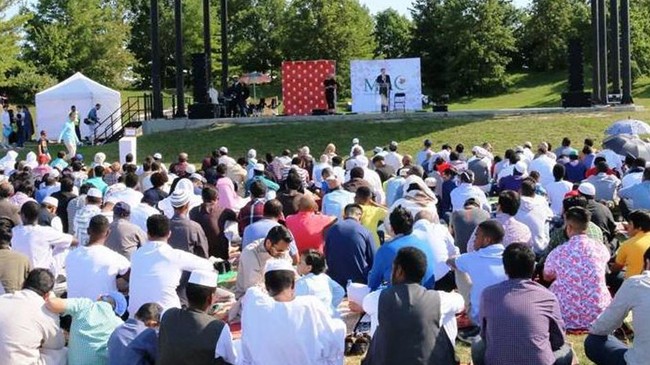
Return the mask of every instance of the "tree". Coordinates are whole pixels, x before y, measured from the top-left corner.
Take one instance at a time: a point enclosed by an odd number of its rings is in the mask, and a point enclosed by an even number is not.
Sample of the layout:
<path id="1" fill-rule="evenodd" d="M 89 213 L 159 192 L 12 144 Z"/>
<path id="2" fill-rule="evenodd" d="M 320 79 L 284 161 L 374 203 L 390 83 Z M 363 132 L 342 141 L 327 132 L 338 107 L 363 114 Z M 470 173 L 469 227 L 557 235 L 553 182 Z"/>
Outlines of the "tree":
<path id="1" fill-rule="evenodd" d="M 120 0 L 41 0 L 32 11 L 26 11 L 31 17 L 26 26 L 24 52 L 26 59 L 32 60 L 39 71 L 50 75 L 60 80 L 69 76 L 78 71 L 96 80 L 119 88 L 128 82 L 125 78 L 133 61 L 132 54 L 125 48 L 129 33 L 129 26 L 123 16 L 124 8 Z"/>
<path id="2" fill-rule="evenodd" d="M 641 0 L 637 1 L 630 1 L 630 15 L 631 37 L 632 73 L 633 79 L 637 79 L 638 77 L 650 75 L 650 0 Z"/>
<path id="3" fill-rule="evenodd" d="M 286 4 L 286 0 L 239 0 L 239 4 L 235 6 L 236 11 L 231 13 L 230 30 L 232 47 L 231 51 L 233 63 L 241 66 L 243 71 L 248 72 L 254 71 L 269 72 L 278 72 L 283 58 L 281 46 L 282 40 L 282 22 Z"/>
<path id="4" fill-rule="evenodd" d="M 393 9 L 390 8 L 376 14 L 374 18 L 375 22 L 374 35 L 377 45 L 374 53 L 375 57 L 381 57 L 389 59 L 398 58 L 402 58 L 407 56 L 412 37 L 412 24 L 410 20 Z"/>
<path id="5" fill-rule="evenodd" d="M 512 4 L 506 0 L 415 0 L 412 12 L 415 28 L 411 48 L 412 54 L 422 57 L 423 77 L 426 88 L 438 95 L 445 93 L 458 96 L 495 93 L 508 87 L 506 68 L 515 49 L 515 40 L 513 31 L 516 25 L 512 23 L 514 13 Z"/>
<path id="6" fill-rule="evenodd" d="M 360 4 L 358 0 L 293 0 L 289 5 L 285 17 L 282 46 L 285 57 L 289 60 L 306 60 L 329 59 L 336 61 L 339 80 L 343 87 L 344 96 L 349 94 L 350 61 L 354 59 L 363 59 L 372 58 L 375 47 L 375 40 L 373 36 L 373 21 L 368 9 Z"/>
<path id="7" fill-rule="evenodd" d="M 591 39 L 590 10 L 588 3 L 583 0 L 533 0 L 529 12 L 529 16 L 523 27 L 522 37 L 519 41 L 519 47 L 524 58 L 524 63 L 533 70 L 544 71 L 567 68 L 567 49 L 569 40 L 575 38 L 581 39 L 585 45 Z"/>

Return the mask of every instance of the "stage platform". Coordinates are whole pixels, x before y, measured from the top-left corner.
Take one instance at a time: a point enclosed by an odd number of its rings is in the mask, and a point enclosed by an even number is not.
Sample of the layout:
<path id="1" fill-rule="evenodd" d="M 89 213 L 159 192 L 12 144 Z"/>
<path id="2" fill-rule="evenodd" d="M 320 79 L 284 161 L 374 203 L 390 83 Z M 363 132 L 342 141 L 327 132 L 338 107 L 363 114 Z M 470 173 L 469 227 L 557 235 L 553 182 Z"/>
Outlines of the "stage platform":
<path id="1" fill-rule="evenodd" d="M 645 110 L 642 106 L 628 105 L 630 106 L 597 106 L 589 108 L 533 108 L 511 109 L 479 110 L 463 110 L 444 112 L 432 112 L 428 111 L 377 113 L 324 115 L 320 116 L 273 116 L 237 118 L 195 119 L 191 120 L 186 118 L 166 119 L 156 119 L 143 122 L 143 131 L 144 135 L 177 130 L 203 128 L 224 125 L 249 125 L 299 123 L 355 122 L 396 122 L 408 120 L 464 119 L 489 118 L 508 116 L 514 116 L 576 113 L 574 114 L 630 112 Z"/>

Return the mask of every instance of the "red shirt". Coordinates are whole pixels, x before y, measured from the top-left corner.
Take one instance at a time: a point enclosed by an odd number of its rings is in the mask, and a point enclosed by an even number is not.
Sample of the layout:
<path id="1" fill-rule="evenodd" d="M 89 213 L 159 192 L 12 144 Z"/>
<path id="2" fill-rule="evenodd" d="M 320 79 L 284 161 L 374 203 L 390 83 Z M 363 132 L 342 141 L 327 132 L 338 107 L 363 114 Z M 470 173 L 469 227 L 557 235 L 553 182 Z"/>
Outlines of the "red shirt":
<path id="1" fill-rule="evenodd" d="M 591 167 L 593 168 L 590 168 L 586 171 L 585 178 L 587 178 L 593 175 L 599 174 L 596 167 Z M 616 175 L 614 170 L 610 168 L 609 168 L 606 173 L 608 175 Z"/>
<path id="2" fill-rule="evenodd" d="M 309 249 L 315 249 L 322 253 L 324 244 L 324 229 L 335 221 L 335 217 L 319 214 L 312 212 L 299 212 L 286 218 L 286 225 L 293 235 L 299 252 L 302 252 Z"/>

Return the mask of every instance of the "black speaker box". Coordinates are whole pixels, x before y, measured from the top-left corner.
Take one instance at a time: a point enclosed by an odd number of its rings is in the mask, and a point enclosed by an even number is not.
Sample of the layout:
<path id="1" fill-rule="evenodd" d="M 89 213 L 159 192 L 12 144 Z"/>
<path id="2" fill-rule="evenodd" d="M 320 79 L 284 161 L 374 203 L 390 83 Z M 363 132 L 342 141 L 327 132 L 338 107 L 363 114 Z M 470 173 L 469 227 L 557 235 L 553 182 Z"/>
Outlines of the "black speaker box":
<path id="1" fill-rule="evenodd" d="M 434 112 L 448 112 L 448 105 L 433 105 L 432 110 Z"/>
<path id="2" fill-rule="evenodd" d="M 569 41 L 568 54 L 569 71 L 568 88 L 568 92 L 582 92 L 584 89 L 584 77 L 583 54 L 583 47 L 581 41 L 577 39 L 573 39 Z"/>
<path id="3" fill-rule="evenodd" d="M 188 119 L 210 119 L 219 117 L 219 110 L 218 105 L 214 104 L 209 104 L 203 103 L 205 104 L 193 104 L 188 107 Z"/>
<path id="4" fill-rule="evenodd" d="M 312 111 L 312 115 L 317 116 L 327 115 L 327 110 L 325 109 L 313 109 Z"/>
<path id="5" fill-rule="evenodd" d="M 203 53 L 196 53 L 192 55 L 192 66 L 193 88 L 193 98 L 195 103 L 199 104 L 203 104 L 208 102 L 208 91 L 207 68 L 207 56 Z"/>
<path id="6" fill-rule="evenodd" d="M 562 94 L 562 107 L 566 108 L 573 107 L 592 107 L 592 102 L 591 93 L 585 92 L 566 92 Z"/>

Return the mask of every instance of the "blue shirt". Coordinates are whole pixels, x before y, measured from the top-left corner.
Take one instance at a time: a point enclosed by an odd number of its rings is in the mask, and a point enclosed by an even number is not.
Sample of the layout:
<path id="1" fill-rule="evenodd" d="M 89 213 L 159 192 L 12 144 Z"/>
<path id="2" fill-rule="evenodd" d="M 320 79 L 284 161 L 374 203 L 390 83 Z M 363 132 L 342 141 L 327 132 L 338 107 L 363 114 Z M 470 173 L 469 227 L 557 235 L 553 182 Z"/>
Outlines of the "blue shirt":
<path id="1" fill-rule="evenodd" d="M 346 288 L 348 279 L 356 283 L 367 283 L 367 279 L 368 273 L 373 265 L 375 253 L 374 250 L 374 239 L 370 231 L 355 219 L 349 218 L 338 222 L 327 230 L 325 237 L 324 251 L 328 269 L 327 274 L 342 287 Z"/>
<path id="2" fill-rule="evenodd" d="M 451 193 L 457 186 L 455 182 L 451 179 L 443 182 L 442 187 L 442 194 L 440 208 L 441 212 L 448 212 L 452 211 Z"/>
<path id="3" fill-rule="evenodd" d="M 68 167 L 68 163 L 63 159 L 56 157 L 51 163 L 50 161 L 50 166 L 57 169 L 62 170 Z"/>
<path id="4" fill-rule="evenodd" d="M 420 239 L 412 234 L 399 236 L 381 246 L 377 252 L 375 257 L 375 261 L 368 277 L 368 285 L 373 292 L 384 282 L 390 282 L 392 271 L 392 265 L 398 251 L 404 247 L 414 247 L 420 249 L 425 255 L 427 259 L 427 263 L 434 263 L 435 259 L 433 251 L 428 242 Z M 422 280 L 421 284 L 428 289 L 433 289 L 435 282 L 434 265 L 428 264 L 426 272 Z"/>
<path id="5" fill-rule="evenodd" d="M 94 122 L 98 122 L 97 114 L 97 110 L 96 108 L 92 108 L 88 113 L 87 118 Z"/>
<path id="6" fill-rule="evenodd" d="M 403 177 L 397 176 L 386 181 L 385 185 L 386 197 L 386 206 L 391 207 L 395 201 L 400 200 L 403 196 L 403 185 L 405 180 Z"/>
<path id="7" fill-rule="evenodd" d="M 274 227 L 280 225 L 280 223 L 272 219 L 264 218 L 247 226 L 244 230 L 241 245 L 241 251 L 249 244 L 260 239 L 264 239 L 267 235 L 270 230 Z M 295 240 L 291 240 L 289 250 L 291 255 L 296 255 L 298 251 Z"/>
<path id="8" fill-rule="evenodd" d="M 264 176 L 254 176 L 254 177 L 248 180 L 245 187 L 246 189 L 246 194 L 249 195 L 250 193 L 250 187 L 254 181 L 260 181 L 266 186 L 268 190 L 274 191 L 278 191 L 280 186 L 276 183 L 270 180 Z"/>
<path id="9" fill-rule="evenodd" d="M 102 192 L 102 194 L 105 194 L 107 189 L 108 189 L 108 185 L 104 182 L 102 178 L 94 177 L 89 179 L 84 183 L 89 183 Z"/>
<path id="10" fill-rule="evenodd" d="M 346 205 L 354 203 L 355 194 L 340 188 L 328 193 L 323 197 L 322 202 L 322 213 L 326 215 L 337 217 L 339 220 L 343 219 L 343 212 Z"/>
<path id="11" fill-rule="evenodd" d="M 570 182 L 575 183 L 579 183 L 585 179 L 586 171 L 587 173 L 587 168 L 585 164 L 578 162 L 575 166 L 569 162 L 565 164 L 565 179 Z"/>
<path id="12" fill-rule="evenodd" d="M 135 365 L 155 365 L 158 354 L 158 334 L 156 330 L 149 328 L 147 328 L 136 337 L 128 346 L 128 351 L 126 354 L 124 364 Z"/>
<path id="13" fill-rule="evenodd" d="M 108 359 L 107 348 L 108 340 L 115 328 L 123 323 L 121 319 L 116 316 L 111 305 L 105 302 L 94 302 L 86 298 L 72 298 L 66 300 L 65 309 L 64 314 L 72 316 L 72 325 L 70 331 L 70 337 L 68 347 L 68 365 L 85 365 L 89 364 L 100 365 L 107 364 Z"/>
<path id="14" fill-rule="evenodd" d="M 620 190 L 618 194 L 620 198 L 626 199 L 628 206 L 629 210 L 636 209 L 650 209 L 650 181 L 643 181 L 640 183 Z"/>
<path id="15" fill-rule="evenodd" d="M 140 321 L 132 318 L 129 319 L 123 324 L 115 329 L 108 341 L 108 365 L 115 365 L 130 364 L 129 360 L 129 354 L 130 350 L 128 348 L 129 344 L 142 332 L 148 328 Z"/>

